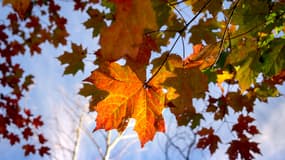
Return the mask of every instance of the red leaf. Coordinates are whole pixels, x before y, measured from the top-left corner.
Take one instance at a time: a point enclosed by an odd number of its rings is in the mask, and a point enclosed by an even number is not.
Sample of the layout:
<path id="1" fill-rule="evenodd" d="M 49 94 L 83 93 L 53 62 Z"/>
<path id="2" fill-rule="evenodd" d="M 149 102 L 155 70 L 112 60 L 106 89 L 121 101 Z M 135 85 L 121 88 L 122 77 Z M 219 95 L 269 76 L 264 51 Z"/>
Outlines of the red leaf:
<path id="1" fill-rule="evenodd" d="M 74 10 L 79 10 L 83 11 L 85 8 L 87 4 L 87 2 L 81 2 L 81 0 L 75 0 L 74 3 L 75 3 L 74 6 Z"/>
<path id="2" fill-rule="evenodd" d="M 4 42 L 5 43 L 7 43 L 7 40 L 5 40 L 9 37 L 8 36 L 4 31 L 5 27 L 6 29 L 5 25 L 0 25 L 0 40 Z"/>
<path id="3" fill-rule="evenodd" d="M 250 140 L 246 137 L 244 137 L 238 140 L 234 140 L 230 143 L 230 147 L 228 149 L 226 153 L 229 155 L 229 159 L 232 160 L 236 160 L 238 156 L 239 154 L 241 158 L 241 159 L 250 160 L 254 159 L 254 157 L 251 152 L 260 154 L 260 150 L 258 146 L 258 143 L 249 141 Z"/>
<path id="4" fill-rule="evenodd" d="M 37 128 L 43 125 L 44 124 L 42 120 L 41 121 L 41 116 L 37 116 L 37 117 L 33 119 L 32 123 L 35 127 L 36 128 Z"/>
<path id="5" fill-rule="evenodd" d="M 199 148 L 206 149 L 204 148 L 209 147 L 209 149 L 212 155 L 215 151 L 216 151 L 218 147 L 218 143 L 221 142 L 220 137 L 218 137 L 218 136 L 214 134 L 214 130 L 212 127 L 208 129 L 206 128 L 202 128 L 201 130 L 197 132 L 201 137 L 202 135 L 202 138 L 200 138 L 197 144 L 197 148 Z"/>
<path id="6" fill-rule="evenodd" d="M 43 144 L 47 141 L 43 135 L 41 134 L 39 134 L 38 137 L 40 143 Z"/>
<path id="7" fill-rule="evenodd" d="M 45 146 L 43 146 L 38 150 L 41 157 L 42 156 L 43 157 L 45 155 L 50 155 L 49 150 L 51 149 Z"/>
<path id="8" fill-rule="evenodd" d="M 30 109 L 25 108 L 24 111 L 25 114 L 29 117 L 33 116 L 32 115 Z"/>
<path id="9" fill-rule="evenodd" d="M 255 125 L 249 125 L 249 123 L 253 122 L 255 119 L 247 115 L 247 116 L 240 115 L 238 119 L 238 123 L 234 125 L 233 124 L 232 131 L 235 131 L 240 138 L 244 136 L 244 131 L 245 131 L 251 134 L 252 135 L 259 134 L 259 132 Z"/>
<path id="10" fill-rule="evenodd" d="M 30 127 L 26 127 L 28 128 L 25 128 L 23 132 L 22 132 L 24 139 L 28 140 L 29 137 L 34 135 L 33 134 L 33 133 Z"/>
<path id="11" fill-rule="evenodd" d="M 36 150 L 35 151 L 35 146 L 33 145 L 27 144 L 22 147 L 23 149 L 24 151 L 25 149 L 25 156 L 28 156 L 30 153 L 35 154 Z"/>
<path id="12" fill-rule="evenodd" d="M 29 28 L 35 28 L 40 27 L 39 19 L 40 18 L 35 16 L 31 16 L 29 17 L 30 21 L 26 23 L 26 27 Z"/>
<path id="13" fill-rule="evenodd" d="M 13 145 L 16 143 L 19 143 L 20 141 L 19 137 L 17 137 L 19 136 L 12 133 L 11 133 L 6 137 L 10 140 L 10 144 Z"/>

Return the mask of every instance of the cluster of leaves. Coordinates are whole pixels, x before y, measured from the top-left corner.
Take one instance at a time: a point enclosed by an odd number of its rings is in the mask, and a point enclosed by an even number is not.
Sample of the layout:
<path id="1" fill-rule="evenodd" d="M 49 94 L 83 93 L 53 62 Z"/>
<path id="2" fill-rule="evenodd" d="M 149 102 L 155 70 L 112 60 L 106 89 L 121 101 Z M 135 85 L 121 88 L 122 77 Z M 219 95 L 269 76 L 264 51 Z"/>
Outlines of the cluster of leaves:
<path id="1" fill-rule="evenodd" d="M 284 1 L 236 0 L 191 0 L 185 1 L 167 0 L 104 0 L 100 1 L 96 0 L 85 1 L 74 0 L 74 10 L 87 13 L 89 17 L 83 24 L 88 29 L 93 30 L 93 37 L 98 38 L 101 48 L 94 53 L 97 57 L 94 64 L 98 66 L 86 80 L 79 94 L 86 96 L 91 96 L 90 111 L 97 111 L 96 126 L 95 130 L 102 129 L 108 130 L 116 129 L 120 132 L 124 131 L 130 118 L 136 119 L 134 129 L 137 133 L 142 146 L 153 138 L 157 131 L 165 132 L 165 126 L 162 112 L 167 106 L 176 117 L 179 126 L 189 125 L 200 137 L 196 147 L 204 149 L 208 147 L 211 154 L 215 152 L 221 142 L 230 144 L 227 151 L 230 160 L 240 157 L 249 160 L 254 158 L 253 153 L 260 153 L 257 143 L 252 141 L 251 137 L 259 133 L 258 129 L 251 124 L 254 120 L 249 114 L 254 111 L 254 104 L 256 100 L 267 102 L 268 97 L 275 97 L 280 95 L 276 87 L 277 84 L 282 84 L 285 78 L 285 59 L 284 55 L 285 47 L 284 27 L 285 13 L 285 6 Z M 16 101 L 17 106 L 23 91 L 20 84 L 23 70 L 20 74 L 10 58 L 26 51 L 32 53 L 41 53 L 40 44 L 47 41 L 56 47 L 60 44 L 65 46 L 68 33 L 65 28 L 67 20 L 59 15 L 60 7 L 52 1 L 39 0 L 35 1 L 22 0 L 18 3 L 12 0 L 4 0 L 3 5 L 12 4 L 13 13 L 8 14 L 9 24 L 1 24 L 0 28 L 1 48 L 1 57 L 5 58 L 5 62 L 1 64 L 1 84 L 13 90 L 8 96 L 18 95 Z M 230 142 L 224 142 L 213 127 L 205 128 L 200 122 L 206 118 L 206 114 L 210 114 L 216 122 L 223 121 L 229 113 L 232 109 L 239 117 L 236 124 L 232 125 L 232 131 L 238 136 Z M 81 45 L 72 42 L 71 52 L 66 52 L 58 58 L 62 64 L 67 64 L 64 74 L 75 74 L 84 68 L 83 60 L 87 54 L 87 50 Z M 179 39 L 189 38 L 189 43 L 193 45 L 193 53 L 185 58 L 184 47 L 179 55 L 172 52 Z M 191 8 L 195 16 L 190 19 L 184 19 L 178 8 L 182 6 Z M 210 83 L 221 87 L 222 95 L 213 98 L 208 88 Z M 193 103 L 193 99 L 202 99 L 207 102 L 205 112 L 201 112 Z M 48 16 L 49 24 L 43 26 L 40 22 L 39 16 Z M 238 86 L 235 92 L 223 89 L 223 84 L 230 86 Z M 36 6 L 42 9 L 37 17 L 32 9 Z M 24 148 L 27 154 L 35 151 L 27 144 Z M 7 111 L 12 107 L 4 102 L 0 105 Z M 23 88 L 27 88 L 31 82 L 31 78 L 25 78 L 28 79 Z M 16 77 L 16 82 L 9 82 L 9 76 Z M 8 39 L 9 35 L 18 36 L 15 40 Z M 12 116 L 7 113 L 5 117 L 11 120 Z M 126 60 L 124 64 L 117 62 L 122 59 Z M 148 77 L 147 69 L 151 69 L 151 73 Z M 22 31 L 21 24 L 26 28 Z M 13 112 L 19 113 L 19 109 Z"/>
<path id="2" fill-rule="evenodd" d="M 249 114 L 254 111 L 254 103 L 258 100 L 266 103 L 268 97 L 275 97 L 280 95 L 275 84 L 282 84 L 285 67 L 283 53 L 285 48 L 284 44 L 284 12 L 285 6 L 283 2 L 253 0 L 253 1 L 238 0 L 226 2 L 222 0 L 214 1 L 209 0 L 197 1 L 162 1 L 112 0 L 107 2 L 102 1 L 101 5 L 109 9 L 101 11 L 90 6 L 82 2 L 82 11 L 86 10 L 90 17 L 84 24 L 87 29 L 93 29 L 93 37 L 99 36 L 100 49 L 95 52 L 97 58 L 95 62 L 99 66 L 85 81 L 86 83 L 79 93 L 85 96 L 92 96 L 90 109 L 98 112 L 95 129 L 116 129 L 120 132 L 124 130 L 130 118 L 136 119 L 136 123 L 134 128 L 138 135 L 142 146 L 154 137 L 156 132 L 165 130 L 164 122 L 161 111 L 168 106 L 176 118 L 179 126 L 188 125 L 201 136 L 196 147 L 204 149 L 208 147 L 212 155 L 221 143 L 229 143 L 227 153 L 230 159 L 235 159 L 239 157 L 246 159 L 254 159 L 253 153 L 260 153 L 257 143 L 252 141 L 250 137 L 260 133 L 254 125 L 248 125 L 255 120 Z M 232 130 L 238 137 L 229 142 L 223 142 L 222 138 L 217 135 L 215 128 L 205 128 L 201 126 L 201 120 L 205 119 L 206 114 L 212 115 L 215 121 L 223 121 L 232 109 L 239 117 L 237 123 L 233 125 Z M 186 53 L 177 55 L 172 52 L 179 38 L 188 38 L 193 45 L 193 53 L 186 58 L 180 56 Z M 182 5 L 191 7 L 195 15 L 191 20 L 184 19 L 177 8 Z M 202 99 L 208 102 L 204 112 L 198 112 L 193 103 L 193 98 Z M 222 95 L 216 98 L 212 97 L 208 87 L 211 82 L 221 88 Z M 160 54 L 163 47 L 168 45 L 171 40 L 174 44 L 156 59 L 151 58 L 153 54 Z M 228 91 L 223 88 L 223 83 L 232 86 L 238 86 L 236 91 Z M 152 69 L 149 78 L 146 73 L 148 68 Z M 200 19 L 196 25 L 191 24 L 195 19 Z M 121 59 L 125 59 L 125 64 L 117 63 Z M 258 76 L 262 77 L 260 81 L 256 81 Z M 258 5 L 259 9 L 252 9 Z"/>
<path id="3" fill-rule="evenodd" d="M 29 109 L 23 109 L 20 105 L 20 101 L 33 83 L 33 75 L 27 75 L 22 68 L 20 64 L 16 63 L 14 58 L 17 56 L 30 53 L 32 55 L 41 53 L 41 44 L 48 42 L 52 44 L 56 47 L 60 44 L 65 45 L 67 44 L 66 37 L 69 35 L 66 30 L 66 19 L 59 14 L 60 6 L 56 4 L 53 0 L 49 1 L 41 0 L 36 1 L 24 0 L 3 0 L 3 7 L 11 7 L 5 14 L 8 17 L 0 17 L 2 18 L 0 26 L 0 51 L 1 55 L 0 64 L 0 81 L 1 85 L 0 102 L 0 107 L 1 111 L 0 116 L 0 133 L 1 137 L 9 140 L 11 145 L 19 143 L 23 140 L 22 147 L 26 155 L 38 153 L 42 156 L 49 154 L 49 149 L 45 144 L 47 139 L 37 130 L 44 124 L 40 116 L 34 116 Z M 45 17 L 49 19 L 49 23 L 43 23 L 39 17 Z M 37 139 L 37 143 L 30 144 L 30 139 Z M 34 146 L 38 143 L 39 147 Z M 39 11 L 38 8 L 42 8 Z"/>

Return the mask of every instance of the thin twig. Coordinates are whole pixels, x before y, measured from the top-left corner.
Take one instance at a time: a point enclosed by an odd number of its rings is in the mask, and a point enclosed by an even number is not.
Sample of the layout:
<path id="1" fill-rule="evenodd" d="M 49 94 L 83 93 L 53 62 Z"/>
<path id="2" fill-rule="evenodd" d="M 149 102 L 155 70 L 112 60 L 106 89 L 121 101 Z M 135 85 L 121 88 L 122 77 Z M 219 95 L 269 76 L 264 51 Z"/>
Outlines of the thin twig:
<path id="1" fill-rule="evenodd" d="M 180 34 L 176 39 L 174 43 L 171 48 L 167 54 L 165 58 L 159 67 L 156 71 L 149 79 L 149 80 L 144 83 L 145 85 L 146 87 L 150 81 L 159 73 L 161 69 L 164 65 L 166 62 L 172 51 L 176 45 L 178 41 L 181 36 Z"/>
<path id="2" fill-rule="evenodd" d="M 232 19 L 233 14 L 236 9 L 238 4 L 240 1 L 241 0 L 237 0 L 237 1 L 233 7 L 233 8 L 230 15 L 229 20 L 227 22 L 224 33 L 223 34 L 221 42 L 219 48 L 218 55 L 213 66 L 215 66 L 215 65 L 217 62 L 221 54 L 223 46 L 224 43 L 226 38 L 225 39 L 228 29 L 228 27 Z"/>
<path id="3" fill-rule="evenodd" d="M 171 6 L 174 6 L 187 1 L 189 0 L 181 0 L 181 1 L 171 3 L 167 3 Z"/>
<path id="4" fill-rule="evenodd" d="M 166 134 L 164 134 L 167 138 L 167 139 L 171 146 L 173 146 L 181 155 L 185 160 L 186 157 L 183 152 L 177 145 L 173 143 L 170 137 Z"/>
<path id="5" fill-rule="evenodd" d="M 179 32 L 180 33 L 184 32 L 189 26 L 202 12 L 209 4 L 211 1 L 212 0 L 208 0 L 203 6 L 203 7 L 200 8 L 200 9 L 194 17 L 190 20 L 189 21 Z"/>
<path id="6" fill-rule="evenodd" d="M 196 141 L 197 137 L 197 135 L 192 132 L 193 136 L 194 136 L 193 139 L 189 145 L 188 148 L 187 152 L 186 157 L 187 160 L 190 160 L 191 151 Z"/>
<path id="7" fill-rule="evenodd" d="M 76 131 L 76 136 L 74 144 L 74 148 L 72 154 L 72 160 L 76 160 L 78 156 L 79 147 L 80 145 L 81 134 L 81 130 L 83 123 L 83 114 L 82 114 L 79 119 L 79 123 L 77 128 Z"/>
<path id="8" fill-rule="evenodd" d="M 183 20 L 183 23 L 186 25 L 187 24 L 185 19 L 179 10 L 174 6 L 173 7 L 177 12 Z"/>
<path id="9" fill-rule="evenodd" d="M 84 127 L 82 125 L 83 129 L 83 130 L 87 135 L 90 139 L 91 141 L 95 146 L 96 147 L 101 158 L 105 157 L 104 156 L 102 149 L 95 139 L 94 139 L 92 134 L 91 134 L 89 130 L 88 130 Z"/>
<path id="10" fill-rule="evenodd" d="M 159 73 L 161 69 L 164 65 L 166 62 L 172 51 L 176 45 L 179 39 L 182 35 L 182 34 L 189 26 L 202 12 L 209 4 L 211 1 L 212 0 L 208 0 L 200 9 L 194 17 L 190 20 L 188 22 L 183 28 L 177 31 L 179 34 L 171 48 L 167 54 L 165 59 L 163 61 L 157 71 L 151 76 L 149 80 L 144 83 L 145 86 L 147 86 L 150 81 Z"/>

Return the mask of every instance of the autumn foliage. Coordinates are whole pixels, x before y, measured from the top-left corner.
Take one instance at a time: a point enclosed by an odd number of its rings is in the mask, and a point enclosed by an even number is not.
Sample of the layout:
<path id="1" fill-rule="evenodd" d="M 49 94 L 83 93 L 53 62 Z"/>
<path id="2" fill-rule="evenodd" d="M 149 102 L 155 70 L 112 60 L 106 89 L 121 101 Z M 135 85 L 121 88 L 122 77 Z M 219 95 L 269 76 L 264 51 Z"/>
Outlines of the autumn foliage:
<path id="1" fill-rule="evenodd" d="M 40 116 L 35 116 L 28 110 L 23 110 L 19 104 L 24 92 L 28 91 L 32 81 L 33 75 L 24 76 L 24 71 L 20 65 L 13 62 L 13 57 L 23 54 L 41 54 L 41 44 L 48 42 L 55 47 L 71 44 L 71 51 L 65 51 L 58 59 L 65 67 L 64 74 L 70 74 L 74 75 L 79 71 L 84 69 L 84 60 L 89 52 L 96 55 L 94 62 L 97 67 L 83 82 L 83 87 L 78 93 L 86 97 L 91 96 L 90 103 L 90 110 L 97 112 L 95 130 L 103 129 L 107 130 L 116 129 L 120 132 L 124 131 L 130 119 L 135 119 L 134 129 L 137 133 L 142 146 L 153 138 L 157 132 L 164 132 L 166 128 L 162 111 L 167 107 L 174 114 L 179 126 L 189 126 L 199 137 L 196 148 L 209 149 L 211 155 L 215 153 L 221 143 L 228 143 L 227 153 L 230 159 L 240 158 L 249 160 L 254 158 L 254 154 L 261 154 L 258 143 L 251 140 L 253 136 L 260 133 L 254 123 L 254 119 L 251 114 L 254 110 L 255 101 L 267 102 L 268 97 L 276 97 L 281 95 L 275 85 L 281 85 L 285 79 L 285 40 L 284 36 L 285 28 L 285 5 L 283 1 L 235 0 L 228 1 L 220 0 L 190 0 L 186 1 L 166 0 L 106 0 L 74 1 L 74 11 L 87 13 L 88 18 L 83 24 L 87 30 L 92 30 L 92 36 L 99 39 L 100 48 L 95 51 L 91 51 L 82 44 L 67 43 L 68 32 L 66 28 L 68 18 L 60 14 L 61 7 L 53 0 L 40 0 L 36 1 L 24 0 L 3 0 L 3 5 L 12 7 L 11 11 L 6 14 L 7 21 L 0 24 L 0 46 L 1 58 L 0 65 L 1 73 L 0 78 L 1 86 L 10 92 L 1 91 L 0 106 L 5 112 L 0 112 L 0 133 L 2 137 L 10 140 L 11 145 L 21 142 L 19 136 L 8 130 L 8 126 L 16 126 L 22 133 L 24 140 L 28 140 L 43 123 Z M 216 122 L 224 121 L 232 110 L 237 118 L 231 129 L 235 136 L 230 142 L 226 142 L 218 135 L 216 127 L 204 127 L 202 121 L 212 119 Z M 32 144 L 24 144 L 25 155 L 38 152 L 42 156 L 49 153 L 47 147 L 42 145 L 37 148 Z M 185 18 L 178 8 L 188 8 L 194 15 L 190 18 Z M 222 94 L 215 96 L 209 91 L 209 85 L 217 86 Z M 199 109 L 192 101 L 199 98 L 205 102 L 204 110 Z M 186 52 L 186 45 L 193 45 L 193 54 Z M 174 49 L 180 42 L 182 46 L 179 53 L 174 53 Z M 39 133 L 39 143 L 44 144 L 47 140 Z M 45 17 L 48 23 L 41 24 L 41 17 Z M 229 90 L 226 86 L 232 86 L 233 90 Z M 121 63 L 122 58 L 126 63 Z"/>

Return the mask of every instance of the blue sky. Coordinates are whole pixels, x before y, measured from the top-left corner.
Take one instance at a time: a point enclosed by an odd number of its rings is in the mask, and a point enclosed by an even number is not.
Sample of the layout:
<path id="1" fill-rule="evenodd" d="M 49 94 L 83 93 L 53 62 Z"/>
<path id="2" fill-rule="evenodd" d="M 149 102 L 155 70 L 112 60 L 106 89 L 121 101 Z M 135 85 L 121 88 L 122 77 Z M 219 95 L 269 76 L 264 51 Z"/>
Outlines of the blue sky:
<path id="1" fill-rule="evenodd" d="M 88 114 L 88 100 L 76 94 L 81 86 L 82 80 L 86 78 L 94 68 L 92 64 L 93 56 L 89 56 L 85 62 L 85 71 L 79 73 L 75 76 L 63 76 L 63 72 L 64 68 L 56 58 L 70 48 L 62 47 L 55 49 L 49 45 L 42 46 L 43 54 L 31 57 L 29 56 L 18 57 L 17 59 L 27 71 L 35 76 L 35 83 L 32 87 L 30 92 L 26 94 L 22 102 L 22 106 L 31 108 L 34 113 L 42 114 L 45 125 L 43 131 L 50 140 L 49 144 L 55 157 L 47 157 L 43 159 L 71 159 L 71 155 L 68 149 L 73 149 L 74 145 L 72 141 L 76 135 L 76 129 L 79 124 L 78 117 L 84 115 L 82 127 L 88 130 L 99 145 L 104 147 L 105 139 L 101 132 L 91 133 L 95 125 L 95 113 Z M 260 144 L 263 156 L 258 156 L 257 159 L 266 160 L 271 159 L 278 160 L 282 160 L 285 155 L 285 128 L 283 128 L 283 122 L 285 122 L 285 106 L 284 95 L 279 98 L 270 99 L 268 104 L 258 103 L 255 108 L 256 123 L 262 134 L 255 138 Z M 134 131 L 128 130 L 126 133 L 126 139 L 121 140 L 111 153 L 111 159 L 133 159 L 140 160 L 153 159 L 165 159 L 164 152 L 165 136 L 161 134 L 157 134 L 153 141 L 146 144 L 144 148 L 141 148 Z M 86 31 L 82 25 L 78 25 L 85 21 L 87 17 L 86 15 L 74 14 L 72 11 L 72 3 L 63 1 L 62 0 L 63 8 L 62 14 L 69 18 L 68 29 L 71 33 L 70 40 L 83 45 L 83 47 L 88 47 L 88 53 L 93 53 L 98 48 L 97 41 L 92 38 L 92 30 Z M 79 148 L 78 159 L 90 160 L 93 159 L 100 159 L 98 150 L 87 133 L 82 128 Z M 33 160 L 39 159 L 39 156 L 32 156 L 24 157 L 23 152 L 20 146 L 11 147 L 6 140 L 0 140 L 0 160 L 7 160 L 13 159 L 18 160 L 26 159 Z M 191 155 L 192 159 L 203 159 L 207 160 L 214 159 L 227 159 L 227 155 L 225 154 L 225 150 L 220 150 L 212 156 L 206 151 L 194 149 Z M 191 137 L 191 132 L 184 128 L 176 129 L 174 118 L 167 109 L 164 113 L 167 120 L 168 130 L 169 136 L 173 135 L 177 132 L 183 132 L 186 137 Z M 172 148 L 169 152 L 169 159 L 182 159 L 179 155 L 176 150 Z M 227 136 L 228 132 L 227 126 L 223 126 L 220 132 Z M 178 142 L 183 146 L 186 141 Z M 182 48 L 178 47 L 175 51 L 178 52 Z M 3 12 L 0 15 L 1 19 L 4 17 Z M 117 132 L 112 132 L 114 138 Z M 284 87 L 280 87 L 282 91 L 285 91 Z M 191 47 L 186 47 L 189 52 Z M 121 151 L 123 151 L 122 155 L 118 154 Z"/>

